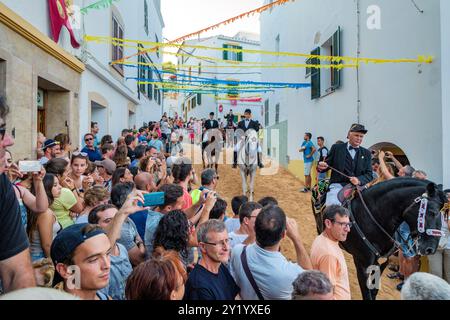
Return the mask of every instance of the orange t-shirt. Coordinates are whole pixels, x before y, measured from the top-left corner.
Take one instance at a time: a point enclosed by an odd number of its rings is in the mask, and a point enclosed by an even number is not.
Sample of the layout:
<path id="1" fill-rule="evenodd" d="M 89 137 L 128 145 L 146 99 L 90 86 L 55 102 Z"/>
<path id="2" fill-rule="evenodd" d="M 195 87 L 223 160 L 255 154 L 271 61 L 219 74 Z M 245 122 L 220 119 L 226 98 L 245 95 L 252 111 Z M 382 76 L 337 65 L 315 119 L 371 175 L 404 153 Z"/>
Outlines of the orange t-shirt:
<path id="1" fill-rule="evenodd" d="M 348 270 L 344 256 L 338 242 L 332 240 L 322 234 L 314 240 L 311 249 L 311 258 L 313 269 L 321 271 L 328 276 L 333 286 L 335 300 L 351 300 L 350 286 L 348 276 Z"/>
<path id="2" fill-rule="evenodd" d="M 188 190 L 183 188 L 183 196 L 184 204 L 182 208 L 182 210 L 185 210 L 191 207 L 192 207 L 193 203 L 192 198 L 188 191 L 186 191 Z"/>

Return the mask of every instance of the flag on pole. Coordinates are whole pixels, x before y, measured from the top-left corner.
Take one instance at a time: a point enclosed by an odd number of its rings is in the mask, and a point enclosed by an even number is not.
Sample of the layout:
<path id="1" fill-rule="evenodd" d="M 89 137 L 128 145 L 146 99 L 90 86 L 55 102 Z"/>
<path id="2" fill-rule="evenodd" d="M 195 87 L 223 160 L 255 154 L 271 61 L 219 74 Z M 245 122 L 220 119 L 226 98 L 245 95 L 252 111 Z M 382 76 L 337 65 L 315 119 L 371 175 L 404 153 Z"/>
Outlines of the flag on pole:
<path id="1" fill-rule="evenodd" d="M 70 23 L 65 2 L 65 0 L 48 0 L 51 26 L 52 33 L 54 42 L 59 42 L 59 38 L 62 27 L 64 26 L 68 29 L 71 39 L 71 43 L 74 48 L 79 48 L 80 46 L 76 39 Z"/>

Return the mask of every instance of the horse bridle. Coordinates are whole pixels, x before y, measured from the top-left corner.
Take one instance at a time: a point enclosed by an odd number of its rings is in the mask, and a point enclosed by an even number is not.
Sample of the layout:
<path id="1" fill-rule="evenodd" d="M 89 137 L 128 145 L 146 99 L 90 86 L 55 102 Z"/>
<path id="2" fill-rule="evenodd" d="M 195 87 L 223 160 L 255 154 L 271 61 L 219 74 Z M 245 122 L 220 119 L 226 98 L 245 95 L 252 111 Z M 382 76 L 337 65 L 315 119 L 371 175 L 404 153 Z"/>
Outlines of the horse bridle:
<path id="1" fill-rule="evenodd" d="M 419 236 L 425 233 L 429 236 L 433 236 L 440 237 L 444 236 L 444 232 L 442 230 L 432 229 L 427 229 L 425 228 L 426 224 L 426 213 L 428 205 L 428 194 L 426 193 L 419 197 L 414 200 L 415 205 L 420 203 L 419 210 L 419 212 L 417 221 L 418 227 L 417 226 L 418 234 Z"/>
<path id="2" fill-rule="evenodd" d="M 425 220 L 426 212 L 428 204 L 428 196 L 425 192 L 421 197 L 416 198 L 413 203 L 409 206 L 407 210 L 412 206 L 420 202 L 421 204 L 419 208 L 418 223 L 418 236 L 415 241 L 413 245 L 417 242 L 421 234 L 425 233 L 430 236 L 435 236 L 439 237 L 443 236 L 443 232 L 441 230 L 433 229 L 425 229 Z M 365 210 L 368 214 L 370 218 L 375 224 L 389 239 L 394 244 L 394 248 L 385 256 L 390 256 L 396 249 L 401 251 L 401 244 L 392 237 L 378 222 L 371 212 L 366 203 L 363 196 L 360 188 L 356 187 L 356 189 Z M 358 233 L 369 248 L 377 257 L 381 258 L 381 255 L 367 238 L 361 229 L 358 225 L 352 213 L 351 214 L 354 221 L 355 227 Z M 352 178 L 338 170 L 330 166 L 328 166 L 331 170 L 335 171 L 340 174 L 349 179 Z M 406 240 L 400 235 L 401 239 L 406 243 Z M 349 204 L 350 212 L 352 207 Z M 419 230 L 419 225 L 422 227 Z"/>

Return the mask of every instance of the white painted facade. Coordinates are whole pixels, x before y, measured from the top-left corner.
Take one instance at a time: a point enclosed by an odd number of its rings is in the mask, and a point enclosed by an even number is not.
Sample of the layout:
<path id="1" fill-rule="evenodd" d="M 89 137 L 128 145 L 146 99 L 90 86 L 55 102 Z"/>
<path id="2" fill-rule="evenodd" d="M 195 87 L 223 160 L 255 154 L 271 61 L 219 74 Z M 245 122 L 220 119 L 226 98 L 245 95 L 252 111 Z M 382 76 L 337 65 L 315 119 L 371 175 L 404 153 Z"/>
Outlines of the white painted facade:
<path id="1" fill-rule="evenodd" d="M 189 75 L 189 68 L 190 67 L 192 76 L 220 80 L 248 81 L 261 82 L 261 72 L 260 68 L 221 68 L 216 66 L 224 66 L 231 65 L 223 61 L 224 55 L 222 50 L 197 49 L 186 47 L 178 53 L 185 54 L 178 57 L 178 74 Z M 180 107 L 186 119 L 193 117 L 199 119 L 208 118 L 210 112 L 215 112 L 215 119 L 223 119 L 232 108 L 234 115 L 243 115 L 246 108 L 252 110 L 253 119 L 262 121 L 262 102 L 245 102 L 237 101 L 233 103 L 229 100 L 217 100 L 215 94 L 202 94 L 200 106 L 197 102 L 198 96 L 193 94 L 180 93 L 179 98 Z M 217 48 L 223 48 L 223 45 L 228 45 L 239 46 L 244 49 L 259 50 L 260 46 L 259 41 L 259 35 L 245 32 L 240 32 L 233 37 L 229 37 L 221 35 L 197 40 L 188 40 L 183 43 L 187 45 L 196 45 Z M 242 60 L 245 62 L 257 63 L 261 61 L 260 55 L 243 52 Z M 239 97 L 254 96 L 261 95 L 261 93 L 241 93 Z M 218 93 L 218 98 L 226 97 L 227 93 Z M 199 58 L 197 57 L 206 57 L 211 58 L 211 60 Z M 190 66 L 185 68 L 179 67 L 183 65 Z M 193 102 L 197 107 L 192 108 Z M 220 106 L 222 106 L 222 112 L 220 112 Z M 195 103 L 191 100 L 195 99 Z"/>
<path id="2" fill-rule="evenodd" d="M 414 167 L 426 171 L 430 179 L 442 184 L 444 172 L 448 184 L 450 146 L 448 133 L 449 103 L 445 88 L 449 88 L 448 69 L 442 65 L 441 56 L 449 56 L 448 21 L 448 2 L 441 9 L 440 0 L 417 1 L 418 10 L 410 0 L 380 0 L 375 2 L 370 0 L 302 0 L 283 5 L 261 15 L 261 50 L 311 53 L 316 47 L 322 47 L 321 53 L 326 54 L 326 42 L 341 27 L 341 56 L 394 59 L 399 58 L 415 58 L 419 55 L 434 56 L 434 63 L 423 65 L 415 63 L 393 64 L 362 64 L 359 69 L 344 69 L 341 74 L 341 87 L 327 95 L 325 91 L 330 81 L 330 72 L 323 69 L 321 73 L 322 94 L 320 98 L 311 100 L 311 89 L 279 91 L 265 96 L 269 106 L 269 127 L 275 124 L 275 105 L 280 104 L 280 122 L 287 121 L 288 156 L 290 160 L 302 160 L 298 150 L 305 132 L 312 132 L 314 143 L 317 136 L 324 136 L 329 147 L 337 140 L 344 140 L 351 124 L 357 122 L 364 124 L 369 130 L 363 145 L 369 147 L 381 143 L 392 143 L 402 149 Z M 303 69 L 262 69 L 262 81 L 304 82 L 309 84 L 311 80 Z M 367 21 L 371 15 L 366 10 L 372 5 L 378 5 L 381 15 L 381 30 L 368 30 Z M 284 62 L 305 63 L 305 58 L 262 55 L 262 62 Z M 441 53 L 441 41 L 444 46 Z"/>
<path id="3" fill-rule="evenodd" d="M 111 134 L 114 140 L 119 137 L 122 129 L 142 126 L 144 122 L 159 120 L 162 113 L 164 100 L 161 92 L 160 103 L 139 93 L 136 81 L 128 78 L 138 78 L 138 69 L 125 67 L 123 77 L 109 65 L 112 60 L 112 45 L 89 42 L 83 42 L 84 35 L 105 36 L 112 36 L 113 14 L 123 27 L 125 39 L 130 39 L 148 41 L 161 41 L 164 24 L 160 7 L 160 0 L 115 1 L 109 8 L 92 9 L 85 15 L 78 14 L 79 20 L 79 26 L 75 26 L 74 30 L 75 34 L 82 46 L 78 49 L 71 48 L 69 32 L 63 27 L 58 44 L 85 63 L 86 69 L 82 76 L 79 97 L 80 137 L 90 131 L 90 120 L 99 122 L 100 131 L 99 136 L 106 134 Z M 6 5 L 29 22 L 43 33 L 51 38 L 50 24 L 47 0 L 2 0 Z M 158 55 L 154 50 L 147 55 L 152 62 L 158 65 L 162 64 L 162 53 Z M 85 0 L 72 0 L 74 8 L 83 8 L 94 2 Z M 129 56 L 137 53 L 138 48 L 124 48 L 124 56 Z M 147 3 L 148 35 L 145 29 L 145 1 Z M 153 78 L 158 81 L 159 74 L 154 69 Z M 127 61 L 137 62 L 137 55 Z"/>
<path id="4" fill-rule="evenodd" d="M 442 61 L 441 69 L 442 79 L 442 110 L 443 140 L 442 144 L 447 147 L 443 149 L 443 182 L 445 188 L 450 188 L 450 147 L 448 147 L 450 144 L 450 39 L 449 35 L 450 31 L 450 2 L 445 0 L 441 0 L 441 41 L 442 55 L 441 53 Z"/>

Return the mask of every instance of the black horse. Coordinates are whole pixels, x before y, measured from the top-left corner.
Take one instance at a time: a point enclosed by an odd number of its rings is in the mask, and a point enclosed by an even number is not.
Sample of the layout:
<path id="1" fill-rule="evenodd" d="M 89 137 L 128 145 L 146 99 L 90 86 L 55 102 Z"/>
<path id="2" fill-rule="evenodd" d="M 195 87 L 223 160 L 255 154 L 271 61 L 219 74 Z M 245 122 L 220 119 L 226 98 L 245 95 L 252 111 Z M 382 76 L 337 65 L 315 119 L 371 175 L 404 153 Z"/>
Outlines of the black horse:
<path id="1" fill-rule="evenodd" d="M 444 193 L 432 182 L 408 178 L 398 178 L 377 184 L 362 192 L 363 199 L 367 206 L 366 210 L 361 198 L 357 196 L 351 201 L 349 208 L 352 213 L 352 219 L 354 226 L 348 236 L 346 241 L 342 243 L 343 248 L 353 256 L 357 272 L 358 280 L 362 295 L 365 300 L 375 300 L 378 292 L 378 285 L 372 286 L 371 272 L 377 272 L 381 276 L 388 263 L 387 258 L 395 251 L 397 243 L 393 241 L 395 232 L 403 221 L 407 222 L 410 228 L 412 237 L 416 244 L 416 250 L 419 255 L 433 255 L 436 251 L 440 237 L 436 235 L 436 230 L 441 231 L 441 210 L 447 201 Z M 422 221 L 419 217 L 420 207 L 423 203 L 422 199 L 428 199 L 424 217 L 425 226 L 419 230 L 417 222 Z M 323 229 L 318 224 L 318 230 Z"/>

